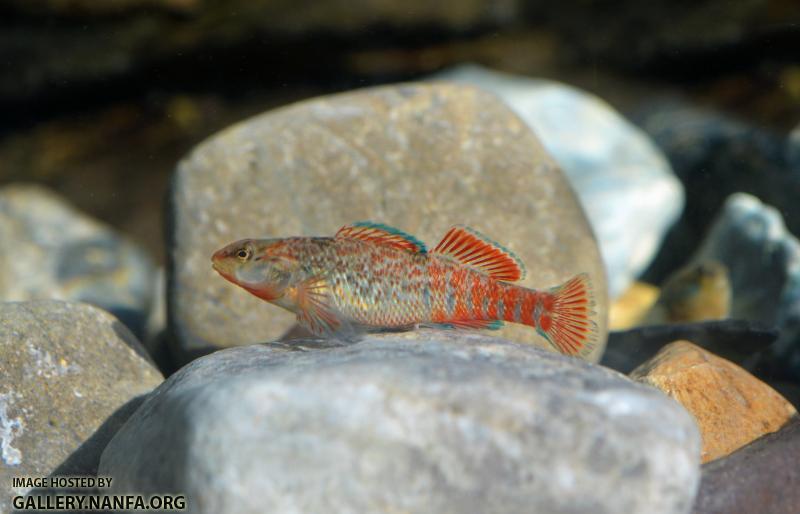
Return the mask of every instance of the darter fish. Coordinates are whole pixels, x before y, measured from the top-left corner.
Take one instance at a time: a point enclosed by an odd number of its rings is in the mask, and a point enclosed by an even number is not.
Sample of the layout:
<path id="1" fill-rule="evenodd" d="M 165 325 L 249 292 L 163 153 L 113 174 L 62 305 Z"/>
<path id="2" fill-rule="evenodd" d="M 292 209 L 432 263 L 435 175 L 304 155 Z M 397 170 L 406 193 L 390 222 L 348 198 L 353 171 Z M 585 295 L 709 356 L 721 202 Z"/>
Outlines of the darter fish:
<path id="1" fill-rule="evenodd" d="M 213 268 L 226 279 L 262 299 L 296 313 L 299 324 L 315 335 L 327 337 L 379 329 L 409 329 L 419 326 L 474 329 L 497 329 L 505 322 L 520 323 L 532 327 L 563 354 L 586 356 L 597 340 L 593 295 L 589 276 L 583 272 L 558 286 L 547 289 L 529 289 L 512 283 L 524 279 L 525 271 L 522 263 L 513 253 L 474 230 L 463 226 L 453 226 L 431 252 L 420 240 L 399 230 L 379 223 L 358 222 L 344 227 L 333 237 L 295 237 L 275 239 L 245 239 L 229 244 L 213 254 Z"/>

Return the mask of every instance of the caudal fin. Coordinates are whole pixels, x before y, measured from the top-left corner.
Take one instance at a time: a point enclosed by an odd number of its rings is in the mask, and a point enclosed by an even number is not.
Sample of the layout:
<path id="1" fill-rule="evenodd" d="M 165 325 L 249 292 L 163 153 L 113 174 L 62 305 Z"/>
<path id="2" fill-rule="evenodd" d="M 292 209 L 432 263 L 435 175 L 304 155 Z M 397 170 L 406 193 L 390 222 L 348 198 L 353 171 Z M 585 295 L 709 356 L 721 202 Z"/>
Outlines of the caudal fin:
<path id="1" fill-rule="evenodd" d="M 593 292 L 588 274 L 582 272 L 563 284 L 549 290 L 548 295 L 542 303 L 543 309 L 538 319 L 537 331 L 563 354 L 585 356 L 589 354 L 596 343 L 598 336 L 598 329 L 593 317 L 595 317 Z"/>

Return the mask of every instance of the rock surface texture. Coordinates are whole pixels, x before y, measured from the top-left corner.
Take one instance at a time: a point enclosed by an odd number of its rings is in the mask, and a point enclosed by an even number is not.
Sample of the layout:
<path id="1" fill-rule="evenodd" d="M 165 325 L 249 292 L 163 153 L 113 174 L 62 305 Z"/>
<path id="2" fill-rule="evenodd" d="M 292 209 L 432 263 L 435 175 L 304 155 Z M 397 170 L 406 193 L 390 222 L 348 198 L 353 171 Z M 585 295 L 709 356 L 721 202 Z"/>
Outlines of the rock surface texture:
<path id="1" fill-rule="evenodd" d="M 0 301 L 24 301 L 46 299 L 82 301 L 96 305 L 112 313 L 138 335 L 142 334 L 153 295 L 152 280 L 155 270 L 148 256 L 133 244 L 116 234 L 109 228 L 77 211 L 55 194 L 37 186 L 15 184 L 0 189 Z"/>
<path id="2" fill-rule="evenodd" d="M 9 512 L 12 495 L 25 493 L 11 488 L 11 476 L 44 476 L 56 472 L 73 475 L 95 473 L 100 454 L 114 430 L 121 422 L 117 413 L 129 410 L 125 407 L 137 397 L 148 392 L 162 381 L 162 377 L 144 356 L 144 349 L 123 325 L 107 313 L 86 304 L 52 301 L 0 303 L 0 451 L 0 512 Z"/>
<path id="3" fill-rule="evenodd" d="M 648 265 L 658 250 L 665 234 L 681 213 L 684 193 L 681 184 L 674 175 L 665 157 L 648 136 L 625 119 L 600 98 L 571 86 L 550 80 L 533 79 L 495 72 L 469 64 L 438 74 L 432 78 L 470 84 L 494 93 L 510 106 L 535 132 L 546 149 L 562 167 L 584 208 L 597 238 L 606 267 L 611 297 L 620 296 Z"/>
<path id="4" fill-rule="evenodd" d="M 764 435 L 778 430 L 797 414 L 795 408 L 774 390 L 738 366 L 686 341 L 678 341 L 665 347 L 653 358 L 632 372 L 631 377 L 644 383 L 655 386 L 677 400 L 693 415 L 699 426 L 703 442 L 701 458 L 706 462 L 722 457 Z"/>
<path id="5" fill-rule="evenodd" d="M 403 512 L 416 513 L 511 512 L 687 513 L 691 507 L 698 480 L 699 437 L 691 417 L 672 400 L 604 368 L 521 344 L 475 334 L 423 330 L 418 333 L 380 335 L 356 345 L 322 348 L 274 343 L 224 350 L 191 362 L 157 389 L 113 439 L 103 454 L 99 473 L 116 477 L 114 492 L 186 491 L 188 509 L 197 513 Z"/>
<path id="6" fill-rule="evenodd" d="M 797 464 L 800 453 L 800 419 L 796 418 L 779 431 L 761 438 L 730 455 L 703 466 L 701 485 L 693 513 L 698 514 L 744 514 L 759 513 L 780 514 L 795 514 L 800 511 L 800 468 Z"/>
<path id="7" fill-rule="evenodd" d="M 276 340 L 294 325 L 294 316 L 249 294 L 216 275 L 210 265 L 210 254 L 229 242 L 248 237 L 332 236 L 341 226 L 357 220 L 374 220 L 399 228 L 434 246 L 454 223 L 471 226 L 514 251 L 529 267 L 523 286 L 551 287 L 581 272 L 590 272 L 594 286 L 600 336 L 591 360 L 597 360 L 602 353 L 606 331 L 606 286 L 602 262 L 589 224 L 565 177 L 526 125 L 493 95 L 468 86 L 412 84 L 371 89 L 311 100 L 273 111 L 230 127 L 199 146 L 179 165 L 171 192 L 168 285 L 169 322 L 181 352 L 188 353 L 214 348 Z M 500 333 L 512 339 L 546 345 L 532 328 L 510 325 Z"/>

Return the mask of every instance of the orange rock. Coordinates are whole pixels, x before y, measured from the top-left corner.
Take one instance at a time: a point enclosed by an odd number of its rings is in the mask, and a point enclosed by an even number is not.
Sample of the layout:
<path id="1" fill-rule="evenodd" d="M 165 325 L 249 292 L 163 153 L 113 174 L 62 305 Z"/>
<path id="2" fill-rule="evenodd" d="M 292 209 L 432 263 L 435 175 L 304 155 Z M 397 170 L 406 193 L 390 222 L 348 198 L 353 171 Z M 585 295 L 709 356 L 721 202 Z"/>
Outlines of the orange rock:
<path id="1" fill-rule="evenodd" d="M 687 341 L 677 341 L 664 347 L 652 358 L 631 372 L 631 378 L 658 388 L 679 402 L 693 415 L 699 426 L 703 442 L 701 458 L 704 463 L 727 455 L 739 448 L 764 435 L 776 431 L 798 413 L 796 409 L 776 391 L 740 367 Z"/>
<path id="2" fill-rule="evenodd" d="M 629 289 L 618 298 L 611 306 L 609 312 L 609 325 L 611 329 L 618 330 L 624 330 L 639 325 L 656 302 L 659 296 L 659 289 L 655 286 L 641 282 L 636 282 L 631 285 Z"/>

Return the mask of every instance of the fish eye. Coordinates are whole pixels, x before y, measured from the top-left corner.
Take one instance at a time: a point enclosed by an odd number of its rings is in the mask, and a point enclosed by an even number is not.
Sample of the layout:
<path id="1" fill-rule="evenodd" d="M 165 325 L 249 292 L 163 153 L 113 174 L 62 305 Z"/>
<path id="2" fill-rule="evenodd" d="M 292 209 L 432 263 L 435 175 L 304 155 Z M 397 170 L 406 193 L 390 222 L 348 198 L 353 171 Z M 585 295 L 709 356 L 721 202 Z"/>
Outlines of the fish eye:
<path id="1" fill-rule="evenodd" d="M 242 261 L 246 261 L 250 256 L 250 250 L 246 248 L 240 248 L 236 253 L 236 257 Z"/>

